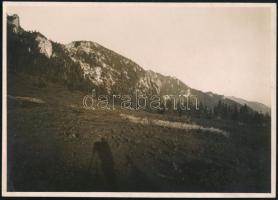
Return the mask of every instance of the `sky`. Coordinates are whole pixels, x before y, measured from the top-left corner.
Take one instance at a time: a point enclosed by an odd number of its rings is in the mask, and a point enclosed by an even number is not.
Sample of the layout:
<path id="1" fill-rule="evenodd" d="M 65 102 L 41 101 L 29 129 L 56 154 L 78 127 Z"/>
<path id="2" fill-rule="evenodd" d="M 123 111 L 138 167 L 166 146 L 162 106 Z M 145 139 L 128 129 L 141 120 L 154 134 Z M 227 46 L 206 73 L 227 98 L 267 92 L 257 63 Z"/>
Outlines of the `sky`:
<path id="1" fill-rule="evenodd" d="M 6 7 L 8 14 L 18 14 L 20 18 L 20 25 L 26 30 L 37 30 L 53 41 L 65 44 L 78 40 L 86 40 L 96 42 L 131 59 L 145 69 L 151 70 L 178 78 L 191 87 L 206 92 L 210 91 L 227 96 L 233 96 L 263 103 L 269 106 L 271 105 L 271 90 L 275 86 L 271 80 L 275 63 L 275 11 L 275 5 L 246 6 L 238 5 L 229 6 L 212 4 L 199 4 L 141 3 L 109 3 L 75 4 L 71 3 L 65 4 L 12 4 Z"/>

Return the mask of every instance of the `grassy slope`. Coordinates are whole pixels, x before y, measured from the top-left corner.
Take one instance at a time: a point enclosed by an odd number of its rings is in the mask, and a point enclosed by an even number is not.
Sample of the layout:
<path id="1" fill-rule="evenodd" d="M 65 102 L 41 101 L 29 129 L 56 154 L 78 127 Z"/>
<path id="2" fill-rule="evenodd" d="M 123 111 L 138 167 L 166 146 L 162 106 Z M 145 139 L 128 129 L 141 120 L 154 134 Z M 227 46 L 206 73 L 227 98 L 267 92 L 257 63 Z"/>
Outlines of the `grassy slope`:
<path id="1" fill-rule="evenodd" d="M 191 192 L 195 191 L 212 192 L 266 192 L 270 190 L 270 128 L 241 125 L 234 122 L 193 120 L 194 123 L 221 128 L 232 133 L 229 138 L 219 135 L 197 131 L 190 131 L 136 124 L 119 118 L 120 110 L 112 111 L 94 111 L 82 109 L 82 98 L 85 94 L 75 91 L 70 91 L 65 87 L 52 83 L 47 83 L 47 87 L 41 89 L 34 84 L 33 77 L 21 75 L 8 77 L 8 95 L 34 97 L 44 100 L 46 104 L 36 105 L 21 105 L 8 101 L 8 190 L 23 191 L 175 191 Z M 146 117 L 182 121 L 186 119 L 175 116 L 160 115 L 142 112 L 132 114 Z"/>

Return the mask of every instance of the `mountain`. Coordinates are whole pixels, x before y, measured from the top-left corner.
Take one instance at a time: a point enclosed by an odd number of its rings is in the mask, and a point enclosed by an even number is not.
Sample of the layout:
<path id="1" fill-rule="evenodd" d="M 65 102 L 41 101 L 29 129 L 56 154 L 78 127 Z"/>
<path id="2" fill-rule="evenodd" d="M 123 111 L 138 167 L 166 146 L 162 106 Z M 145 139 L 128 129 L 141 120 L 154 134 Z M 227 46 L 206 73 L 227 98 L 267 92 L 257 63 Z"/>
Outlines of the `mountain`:
<path id="1" fill-rule="evenodd" d="M 133 94 L 137 91 L 140 93 L 148 95 L 168 95 L 189 94 L 196 95 L 201 104 L 209 109 L 213 109 L 220 101 L 230 106 L 236 106 L 241 107 L 241 104 L 232 99 L 226 98 L 222 95 L 215 94 L 211 92 L 204 92 L 190 87 L 175 77 L 163 75 L 149 70 L 145 70 L 140 66 L 131 60 L 113 51 L 106 48 L 95 42 L 89 41 L 74 41 L 68 44 L 62 44 L 51 41 L 41 33 L 26 31 L 20 26 L 20 21 L 18 15 L 7 16 L 8 21 L 7 26 L 8 34 L 8 74 L 22 72 L 38 76 L 46 80 L 49 80 L 67 85 L 71 89 L 77 89 L 90 94 L 93 88 L 100 94 Z"/>
<path id="2" fill-rule="evenodd" d="M 247 106 L 256 111 L 264 114 L 266 113 L 270 114 L 271 113 L 271 109 L 267 106 L 261 103 L 252 101 L 248 101 L 240 98 L 232 97 L 234 96 L 228 96 L 230 97 L 226 97 L 232 100 L 241 104 L 242 105 L 246 104 Z"/>

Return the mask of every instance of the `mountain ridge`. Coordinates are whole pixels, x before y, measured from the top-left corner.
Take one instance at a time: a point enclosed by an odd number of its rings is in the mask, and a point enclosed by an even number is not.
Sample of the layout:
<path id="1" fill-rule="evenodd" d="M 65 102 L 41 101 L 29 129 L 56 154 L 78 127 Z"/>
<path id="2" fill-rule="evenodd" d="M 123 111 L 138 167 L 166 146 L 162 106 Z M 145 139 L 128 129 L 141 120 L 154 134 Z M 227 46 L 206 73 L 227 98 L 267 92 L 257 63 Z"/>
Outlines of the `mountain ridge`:
<path id="1" fill-rule="evenodd" d="M 174 95 L 185 94 L 189 91 L 192 94 L 197 96 L 200 103 L 211 109 L 220 101 L 232 106 L 236 105 L 240 107 L 243 106 L 239 102 L 221 95 L 210 92 L 204 92 L 190 87 L 179 79 L 168 75 L 168 76 L 150 70 L 146 70 L 135 62 L 128 58 L 95 42 L 83 40 L 73 41 L 67 44 L 62 44 L 48 40 L 46 36 L 38 32 L 28 32 L 21 28 L 18 15 L 8 16 L 8 38 L 11 45 L 10 51 L 16 51 L 15 55 L 10 55 L 10 65 L 21 70 L 26 70 L 21 67 L 22 64 L 29 67 L 31 72 L 35 74 L 60 81 L 72 87 L 81 89 L 90 92 L 92 88 L 96 88 L 98 93 L 111 94 L 132 94 L 136 91 L 149 95 Z M 25 61 L 20 63 L 20 66 L 15 60 Z M 19 44 L 20 48 L 13 44 Z"/>
<path id="2" fill-rule="evenodd" d="M 249 101 L 242 98 L 240 98 L 232 96 L 228 96 L 227 98 L 231 99 L 241 104 L 242 105 L 246 104 L 248 106 L 254 110 L 261 113 L 265 114 L 266 113 L 270 114 L 271 113 L 271 109 L 266 105 L 262 103 L 254 101 Z"/>

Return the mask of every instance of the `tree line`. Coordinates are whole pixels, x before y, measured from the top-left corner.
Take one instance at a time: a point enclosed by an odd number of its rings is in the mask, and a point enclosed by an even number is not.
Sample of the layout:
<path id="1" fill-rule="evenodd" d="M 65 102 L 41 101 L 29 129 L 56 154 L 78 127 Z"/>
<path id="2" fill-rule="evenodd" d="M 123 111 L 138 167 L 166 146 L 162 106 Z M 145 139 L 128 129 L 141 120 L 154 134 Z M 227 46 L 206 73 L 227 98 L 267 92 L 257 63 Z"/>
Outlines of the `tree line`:
<path id="1" fill-rule="evenodd" d="M 198 107 L 200 108 L 198 109 L 192 109 L 184 111 L 185 110 L 178 109 L 177 112 L 180 116 L 184 115 L 194 117 L 209 119 L 215 119 L 230 120 L 242 122 L 244 123 L 260 125 L 270 124 L 271 118 L 269 113 L 264 113 L 255 111 L 249 107 L 245 104 L 244 105 L 234 104 L 228 104 L 220 100 L 219 100 L 217 104 L 211 107 L 209 107 L 203 103 L 201 101 Z M 162 109 L 162 113 L 166 112 Z"/>

